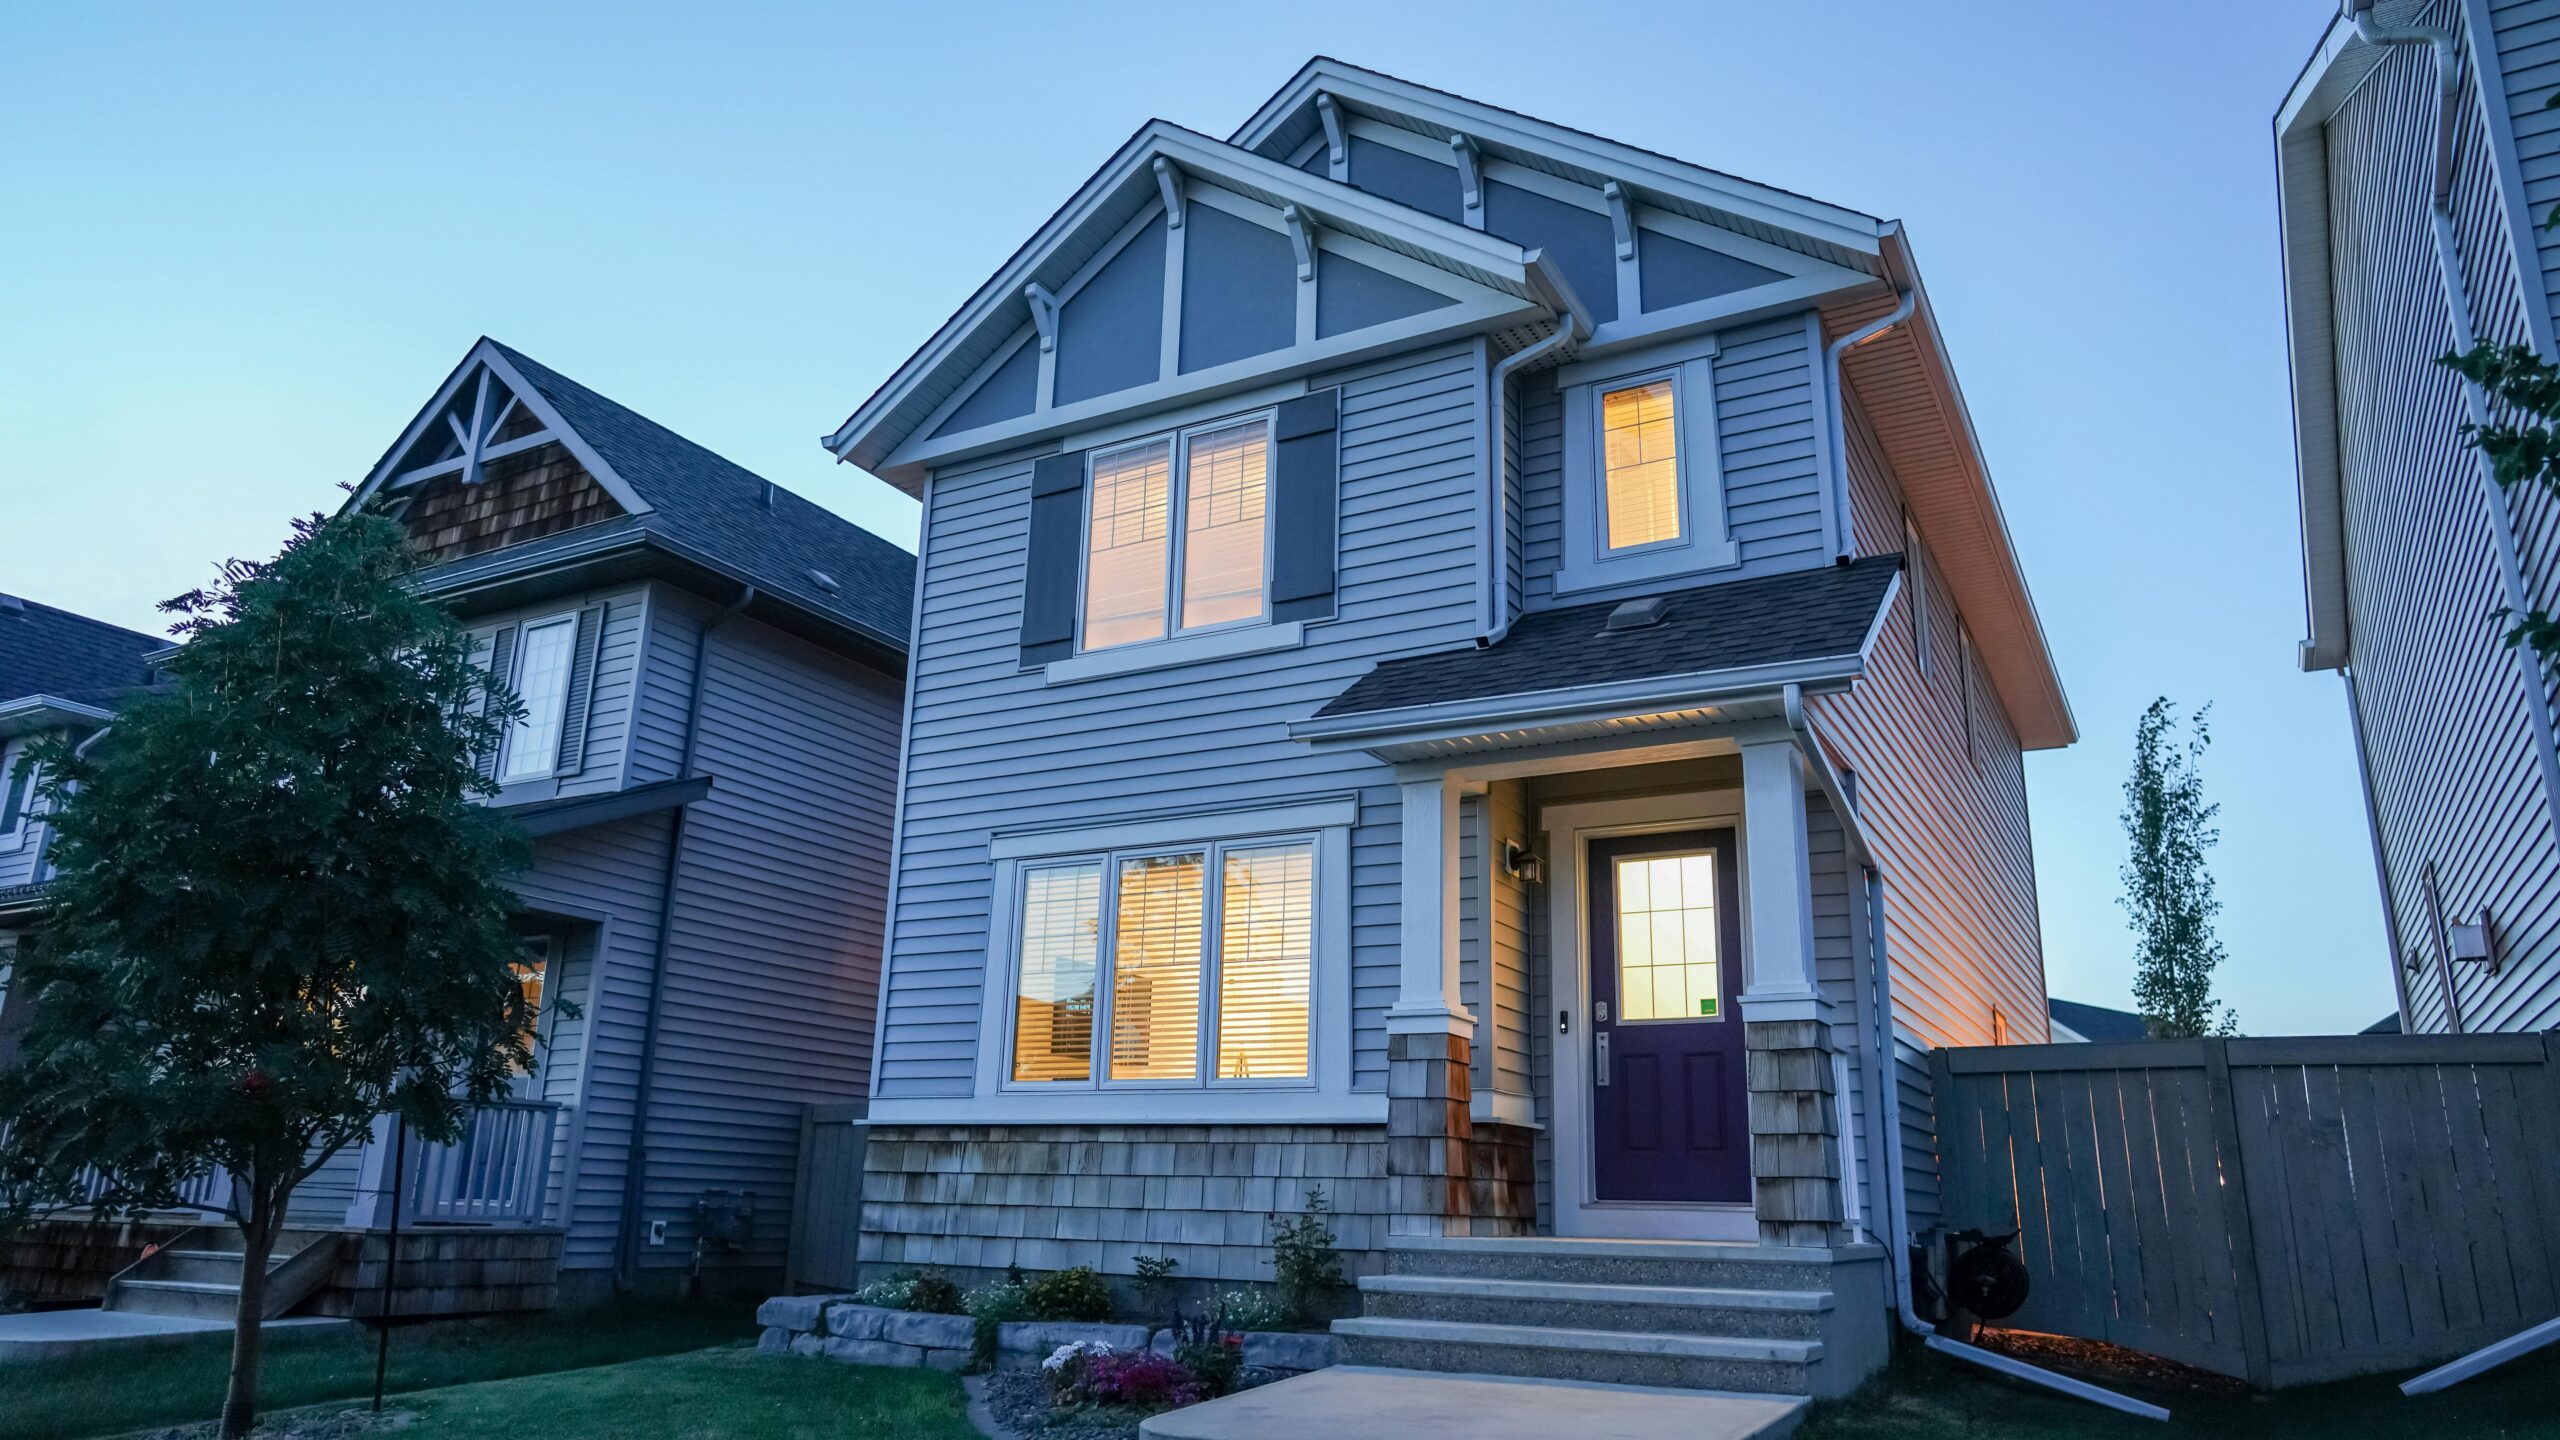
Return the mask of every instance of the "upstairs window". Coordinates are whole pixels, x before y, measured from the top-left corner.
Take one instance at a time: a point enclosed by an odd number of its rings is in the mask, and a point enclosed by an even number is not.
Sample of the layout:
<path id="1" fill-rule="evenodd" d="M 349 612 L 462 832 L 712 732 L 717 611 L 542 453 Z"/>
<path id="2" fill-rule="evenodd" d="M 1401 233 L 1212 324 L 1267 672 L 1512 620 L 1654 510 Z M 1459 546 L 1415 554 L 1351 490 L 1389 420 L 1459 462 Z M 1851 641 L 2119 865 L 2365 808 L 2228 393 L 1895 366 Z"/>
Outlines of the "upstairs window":
<path id="1" fill-rule="evenodd" d="M 1679 540 L 1682 534 L 1675 393 L 1672 381 L 1666 377 L 1606 391 L 1601 395 L 1606 543 L 1612 553 Z"/>
<path id="2" fill-rule="evenodd" d="M 1091 461 L 1084 577 L 1082 644 L 1087 651 L 1164 638 L 1171 634 L 1259 621 L 1264 617 L 1269 535 L 1270 417 L 1205 427 L 1096 453 Z"/>
<path id="3" fill-rule="evenodd" d="M 1642 353 L 1566 365 L 1556 375 L 1564 406 L 1562 542 L 1551 581 L 1555 596 L 1643 585 L 1671 588 L 1704 582 L 1710 572 L 1739 564 L 1742 554 L 1729 522 L 1717 398 L 1718 341 L 1710 336 L 1646 348 Z"/>
<path id="4" fill-rule="evenodd" d="M 12 849 L 19 845 L 30 829 L 31 811 L 34 805 L 38 766 L 29 750 L 31 741 L 21 740 L 14 743 L 0 745 L 0 849 Z"/>
<path id="5" fill-rule="evenodd" d="M 502 785 L 552 775 L 559 760 L 577 640 L 578 618 L 573 614 L 526 625 L 519 636 L 511 683 L 523 705 L 523 714 L 506 738 L 497 777 Z"/>

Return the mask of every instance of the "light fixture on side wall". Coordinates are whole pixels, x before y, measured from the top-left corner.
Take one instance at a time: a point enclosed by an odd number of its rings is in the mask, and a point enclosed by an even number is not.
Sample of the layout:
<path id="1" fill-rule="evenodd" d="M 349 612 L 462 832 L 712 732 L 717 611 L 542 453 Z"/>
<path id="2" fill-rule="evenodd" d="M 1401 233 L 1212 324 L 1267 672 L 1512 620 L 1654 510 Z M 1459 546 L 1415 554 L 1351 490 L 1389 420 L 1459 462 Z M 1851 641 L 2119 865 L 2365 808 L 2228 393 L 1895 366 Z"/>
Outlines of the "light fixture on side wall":
<path id="1" fill-rule="evenodd" d="M 1502 865 L 1505 874 L 1525 885 L 1537 885 L 1543 883 L 1543 861 L 1527 844 L 1516 840 L 1505 840 L 1502 849 Z"/>

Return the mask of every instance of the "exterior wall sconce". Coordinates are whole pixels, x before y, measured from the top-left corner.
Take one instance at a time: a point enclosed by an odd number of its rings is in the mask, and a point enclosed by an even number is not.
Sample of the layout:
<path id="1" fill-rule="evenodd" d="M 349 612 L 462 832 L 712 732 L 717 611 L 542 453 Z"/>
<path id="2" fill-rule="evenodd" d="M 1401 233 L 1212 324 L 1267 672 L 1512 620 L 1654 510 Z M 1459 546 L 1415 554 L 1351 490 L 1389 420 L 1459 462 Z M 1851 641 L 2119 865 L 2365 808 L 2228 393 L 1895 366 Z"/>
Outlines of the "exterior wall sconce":
<path id="1" fill-rule="evenodd" d="M 1503 843 L 1502 862 L 1504 873 L 1525 886 L 1543 884 L 1543 862 L 1535 852 L 1519 841 L 1508 840 Z"/>

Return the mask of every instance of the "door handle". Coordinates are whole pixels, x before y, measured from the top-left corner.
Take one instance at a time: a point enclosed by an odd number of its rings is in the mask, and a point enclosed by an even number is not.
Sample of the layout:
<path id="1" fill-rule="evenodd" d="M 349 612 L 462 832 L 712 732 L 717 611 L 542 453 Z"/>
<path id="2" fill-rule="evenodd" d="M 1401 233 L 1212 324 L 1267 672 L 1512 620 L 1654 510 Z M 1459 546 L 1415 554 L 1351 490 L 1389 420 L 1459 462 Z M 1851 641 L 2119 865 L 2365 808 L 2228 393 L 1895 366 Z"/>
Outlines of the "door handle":
<path id="1" fill-rule="evenodd" d="M 1595 1034 L 1595 1073 L 1594 1082 L 1596 1086 L 1605 1087 L 1610 1084 L 1609 1032 L 1602 1031 Z"/>

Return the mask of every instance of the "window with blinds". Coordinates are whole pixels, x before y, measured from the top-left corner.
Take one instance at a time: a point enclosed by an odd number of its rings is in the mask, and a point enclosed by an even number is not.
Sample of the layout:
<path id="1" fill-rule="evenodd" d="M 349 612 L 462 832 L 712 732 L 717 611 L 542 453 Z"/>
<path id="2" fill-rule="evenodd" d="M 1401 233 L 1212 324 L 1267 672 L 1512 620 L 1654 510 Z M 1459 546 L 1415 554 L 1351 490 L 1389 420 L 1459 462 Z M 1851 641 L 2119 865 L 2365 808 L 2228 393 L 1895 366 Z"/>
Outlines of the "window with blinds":
<path id="1" fill-rule="evenodd" d="M 1674 540 L 1681 536 L 1681 524 L 1674 384 L 1668 377 L 1603 392 L 1601 397 L 1606 545 L 1612 552 Z"/>
<path id="2" fill-rule="evenodd" d="M 1271 441 L 1268 415 L 1150 440 L 1095 455 L 1091 462 L 1081 639 L 1085 651 L 1165 638 L 1168 634 L 1257 621 L 1266 613 Z"/>
<path id="3" fill-rule="evenodd" d="M 519 637 L 510 682 L 523 706 L 523 713 L 506 740 L 498 777 L 502 783 L 550 775 L 558 761 L 576 640 L 577 619 L 571 615 L 524 627 Z"/>
<path id="4" fill-rule="evenodd" d="M 1302 839 L 1229 842 L 1174 852 L 1129 853 L 1041 863 L 1025 872 L 1020 908 L 1012 1079 L 1017 1082 L 1183 1085 L 1310 1080 L 1315 918 L 1315 841 Z"/>

